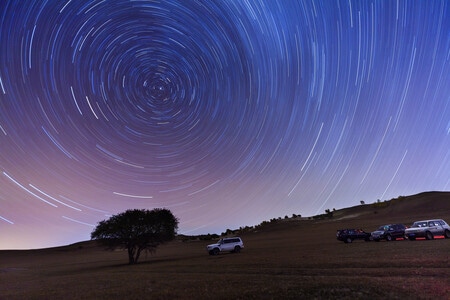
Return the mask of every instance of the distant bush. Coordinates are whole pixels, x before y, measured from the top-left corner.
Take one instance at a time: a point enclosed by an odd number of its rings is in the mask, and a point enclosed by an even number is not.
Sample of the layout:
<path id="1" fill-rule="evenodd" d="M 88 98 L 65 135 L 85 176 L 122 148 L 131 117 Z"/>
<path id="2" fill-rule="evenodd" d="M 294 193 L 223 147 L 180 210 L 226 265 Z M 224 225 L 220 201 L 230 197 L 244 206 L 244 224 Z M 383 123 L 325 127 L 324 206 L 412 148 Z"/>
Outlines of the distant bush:
<path id="1" fill-rule="evenodd" d="M 379 200 L 371 205 L 373 205 L 373 207 L 378 208 L 388 207 L 390 204 L 390 202 L 386 201 L 382 202 Z"/>
<path id="2" fill-rule="evenodd" d="M 219 238 L 219 235 L 215 234 L 209 234 L 209 233 L 205 235 L 200 235 L 199 238 L 199 240 L 203 240 L 207 241 Z"/>
<path id="3" fill-rule="evenodd" d="M 321 214 L 313 216 L 312 218 L 315 220 L 329 219 L 333 218 L 333 212 L 332 212 L 328 209 L 327 209 L 325 214 Z"/>

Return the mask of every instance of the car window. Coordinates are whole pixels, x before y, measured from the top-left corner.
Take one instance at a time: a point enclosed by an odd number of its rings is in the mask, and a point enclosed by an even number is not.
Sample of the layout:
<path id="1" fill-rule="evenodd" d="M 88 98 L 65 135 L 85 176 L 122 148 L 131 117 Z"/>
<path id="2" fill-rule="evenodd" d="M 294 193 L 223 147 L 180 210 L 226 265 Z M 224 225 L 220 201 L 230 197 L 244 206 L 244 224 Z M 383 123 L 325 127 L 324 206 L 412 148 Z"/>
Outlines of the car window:
<path id="1" fill-rule="evenodd" d="M 228 238 L 230 239 L 226 239 L 225 238 L 224 243 L 228 244 L 229 243 L 237 243 L 241 240 L 238 238 Z"/>
<path id="2" fill-rule="evenodd" d="M 427 222 L 416 222 L 411 226 L 414 227 L 425 227 L 427 226 Z"/>

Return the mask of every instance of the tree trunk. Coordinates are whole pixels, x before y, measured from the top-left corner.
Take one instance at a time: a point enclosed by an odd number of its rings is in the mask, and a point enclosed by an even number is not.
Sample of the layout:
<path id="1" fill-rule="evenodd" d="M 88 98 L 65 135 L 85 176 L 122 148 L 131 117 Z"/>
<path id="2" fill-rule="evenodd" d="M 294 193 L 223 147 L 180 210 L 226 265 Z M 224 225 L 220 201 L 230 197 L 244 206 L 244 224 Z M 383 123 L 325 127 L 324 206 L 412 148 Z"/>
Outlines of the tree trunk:
<path id="1" fill-rule="evenodd" d="M 144 249 L 139 247 L 136 252 L 135 261 L 135 263 L 137 263 L 141 253 L 141 251 Z"/>
<path id="2" fill-rule="evenodd" d="M 135 247 L 129 246 L 128 249 L 129 264 L 132 265 L 130 264 L 135 264 L 136 262 L 134 255 L 135 253 Z"/>

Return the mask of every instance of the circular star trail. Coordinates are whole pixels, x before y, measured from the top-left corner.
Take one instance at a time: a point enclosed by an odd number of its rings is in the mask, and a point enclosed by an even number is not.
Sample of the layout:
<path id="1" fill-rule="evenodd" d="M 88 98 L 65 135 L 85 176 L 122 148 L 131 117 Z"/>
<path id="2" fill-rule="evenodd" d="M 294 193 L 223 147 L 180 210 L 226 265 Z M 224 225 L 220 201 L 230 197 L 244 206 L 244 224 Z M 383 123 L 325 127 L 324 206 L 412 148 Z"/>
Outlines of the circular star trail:
<path id="1" fill-rule="evenodd" d="M 271 218 L 294 214 L 311 215 L 327 210 L 431 190 L 448 190 L 450 183 L 450 89 L 447 84 L 450 80 L 450 5 L 445 1 L 414 3 L 403 1 L 152 1 L 148 0 L 74 1 L 5 1 L 0 6 L 0 248 L 35 247 L 87 240 L 95 224 L 113 214 L 132 208 L 168 207 L 179 219 L 182 233 L 220 233 L 229 228 L 258 224 Z"/>

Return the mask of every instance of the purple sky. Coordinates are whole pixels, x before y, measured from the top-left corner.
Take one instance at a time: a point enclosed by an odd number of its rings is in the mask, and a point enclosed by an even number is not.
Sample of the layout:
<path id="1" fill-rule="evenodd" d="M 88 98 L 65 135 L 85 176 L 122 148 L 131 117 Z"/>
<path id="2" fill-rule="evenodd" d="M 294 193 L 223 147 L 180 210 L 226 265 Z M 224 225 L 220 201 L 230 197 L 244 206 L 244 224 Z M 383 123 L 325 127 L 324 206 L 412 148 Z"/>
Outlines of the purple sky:
<path id="1" fill-rule="evenodd" d="M 340 208 L 433 190 L 449 191 L 450 185 L 450 3 L 446 1 L 191 1 L 37 1 L 28 2 L 5 0 L 0 2 L 0 249 L 25 249 L 64 245 L 88 239 L 97 222 L 130 208 L 169 208 L 180 220 L 179 232 L 185 234 L 218 233 L 294 213 L 309 216 Z"/>

